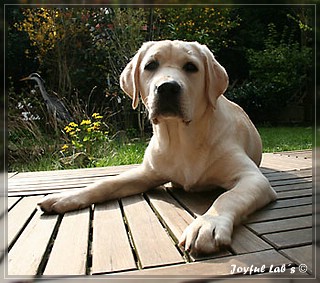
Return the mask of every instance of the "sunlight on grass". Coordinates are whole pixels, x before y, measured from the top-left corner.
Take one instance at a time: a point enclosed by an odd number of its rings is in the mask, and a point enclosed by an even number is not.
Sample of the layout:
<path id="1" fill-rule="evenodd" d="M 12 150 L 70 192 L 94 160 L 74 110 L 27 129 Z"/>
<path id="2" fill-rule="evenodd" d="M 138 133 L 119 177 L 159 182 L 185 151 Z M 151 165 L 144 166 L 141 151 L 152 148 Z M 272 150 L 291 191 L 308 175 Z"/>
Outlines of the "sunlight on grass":
<path id="1" fill-rule="evenodd" d="M 312 148 L 312 137 L 313 131 L 311 127 L 259 127 L 258 130 L 261 136 L 263 143 L 263 152 L 274 152 L 295 150 L 310 149 Z"/>
<path id="2" fill-rule="evenodd" d="M 143 141 L 138 141 L 134 143 L 128 143 L 122 144 L 113 142 L 108 153 L 95 162 L 94 166 L 110 166 L 119 165 L 134 164 L 138 164 L 142 162 L 145 150 L 147 146 L 147 142 Z"/>
<path id="3" fill-rule="evenodd" d="M 98 146 L 92 147 L 92 152 L 93 160 L 88 167 L 100 167 L 121 165 L 134 164 L 140 164 L 143 160 L 144 152 L 148 143 L 146 140 L 136 139 L 130 142 L 112 141 L 108 143 L 103 143 Z M 312 127 L 259 127 L 258 130 L 261 136 L 263 143 L 263 152 L 273 152 L 310 149 L 312 148 L 312 139 L 313 131 Z M 60 164 L 59 159 L 62 154 L 57 151 L 54 154 L 49 152 L 30 162 L 26 162 L 22 164 L 12 164 L 10 168 L 10 172 L 17 171 L 21 172 L 28 171 L 35 171 L 67 169 L 75 169 L 75 166 L 70 166 L 65 168 Z"/>

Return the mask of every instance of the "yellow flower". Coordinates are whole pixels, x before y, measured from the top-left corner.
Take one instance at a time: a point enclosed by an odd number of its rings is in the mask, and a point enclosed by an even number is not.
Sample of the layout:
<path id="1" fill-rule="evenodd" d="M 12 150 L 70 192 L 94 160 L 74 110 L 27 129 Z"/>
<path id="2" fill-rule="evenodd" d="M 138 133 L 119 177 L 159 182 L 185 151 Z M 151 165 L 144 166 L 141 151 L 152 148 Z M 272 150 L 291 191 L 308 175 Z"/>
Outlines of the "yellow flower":
<path id="1" fill-rule="evenodd" d="M 66 144 L 62 146 L 61 150 L 64 152 L 70 147 Z"/>
<path id="2" fill-rule="evenodd" d="M 98 113 L 93 113 L 92 116 L 93 118 L 97 119 L 101 119 L 104 117 L 102 116 Z"/>
<path id="3" fill-rule="evenodd" d="M 74 129 L 69 126 L 67 126 L 63 129 L 67 132 L 65 133 L 68 133 Z"/>
<path id="4" fill-rule="evenodd" d="M 78 127 L 78 124 L 74 123 L 75 122 L 70 122 L 69 125 L 71 127 Z"/>
<path id="5" fill-rule="evenodd" d="M 94 122 L 93 124 L 93 128 L 94 130 L 99 129 L 99 128 L 101 124 L 101 123 L 99 120 L 98 122 Z"/>
<path id="6" fill-rule="evenodd" d="M 87 125 L 91 124 L 91 120 L 81 120 L 83 121 L 79 124 L 82 125 Z"/>

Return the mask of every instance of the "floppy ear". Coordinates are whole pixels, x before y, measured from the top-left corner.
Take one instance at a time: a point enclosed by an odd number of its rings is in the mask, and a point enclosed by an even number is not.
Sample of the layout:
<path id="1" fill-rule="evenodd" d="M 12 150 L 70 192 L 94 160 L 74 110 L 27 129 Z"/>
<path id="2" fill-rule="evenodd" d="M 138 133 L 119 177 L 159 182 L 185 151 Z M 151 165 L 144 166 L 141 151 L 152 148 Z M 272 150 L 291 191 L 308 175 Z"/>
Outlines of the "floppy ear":
<path id="1" fill-rule="evenodd" d="M 132 98 L 132 108 L 135 109 L 137 108 L 139 101 L 140 86 L 139 77 L 139 67 L 143 57 L 148 48 L 154 43 L 152 42 L 147 42 L 142 45 L 142 46 L 135 55 L 122 72 L 120 76 L 120 86 L 123 91 L 129 96 Z"/>
<path id="2" fill-rule="evenodd" d="M 202 45 L 202 51 L 205 67 L 205 91 L 211 105 L 215 108 L 216 106 L 216 102 L 217 98 L 225 92 L 228 86 L 229 82 L 228 76 L 226 70 L 218 62 L 215 58 L 211 51 L 210 51 L 206 45 Z"/>

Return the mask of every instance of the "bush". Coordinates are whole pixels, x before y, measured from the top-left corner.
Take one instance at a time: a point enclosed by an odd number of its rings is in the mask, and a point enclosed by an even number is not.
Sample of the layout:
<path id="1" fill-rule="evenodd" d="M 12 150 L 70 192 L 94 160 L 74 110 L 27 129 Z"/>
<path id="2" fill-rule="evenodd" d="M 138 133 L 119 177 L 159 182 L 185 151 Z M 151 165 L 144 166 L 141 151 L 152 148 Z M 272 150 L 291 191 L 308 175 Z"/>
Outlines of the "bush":
<path id="1" fill-rule="evenodd" d="M 277 94 L 277 86 L 272 83 L 266 84 L 261 85 L 256 82 L 247 82 L 242 85 L 227 92 L 226 97 L 240 105 L 246 112 L 251 119 L 256 123 L 272 122 L 277 120 L 277 116 L 286 103 L 285 97 Z"/>
<path id="2" fill-rule="evenodd" d="M 312 63 L 312 49 L 305 46 L 301 46 L 296 42 L 292 40 L 293 32 L 289 33 L 285 26 L 281 38 L 277 38 L 277 33 L 275 30 L 275 25 L 271 23 L 269 26 L 269 35 L 265 41 L 265 48 L 261 50 L 248 49 L 247 53 L 247 57 L 250 67 L 249 81 L 240 86 L 229 91 L 227 96 L 239 104 L 246 110 L 253 120 L 257 122 L 276 121 L 280 112 L 289 102 L 295 104 L 301 103 L 305 94 L 308 90 L 308 86 L 311 80 L 310 75 Z"/>

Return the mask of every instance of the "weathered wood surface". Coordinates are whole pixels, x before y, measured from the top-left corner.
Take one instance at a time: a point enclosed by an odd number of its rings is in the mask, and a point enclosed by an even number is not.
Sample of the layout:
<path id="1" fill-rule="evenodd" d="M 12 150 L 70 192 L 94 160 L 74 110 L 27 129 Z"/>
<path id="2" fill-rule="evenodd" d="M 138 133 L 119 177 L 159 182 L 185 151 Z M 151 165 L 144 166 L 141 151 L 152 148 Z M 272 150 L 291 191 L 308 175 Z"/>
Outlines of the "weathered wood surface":
<path id="1" fill-rule="evenodd" d="M 312 240 L 313 215 L 312 151 L 300 151 L 274 154 L 264 154 L 261 169 L 278 194 L 278 200 L 250 216 L 239 226 L 235 227 L 231 246 L 211 255 L 199 257 L 193 257 L 182 252 L 177 244 L 182 232 L 195 218 L 204 213 L 223 190 L 198 193 L 187 193 L 180 189 L 173 189 L 168 185 L 156 188 L 147 193 L 95 205 L 87 209 L 62 215 L 45 215 L 37 209 L 36 204 L 43 194 L 83 187 L 97 180 L 118 174 L 137 165 L 116 167 L 43 172 L 13 173 L 8 175 L 8 198 L 2 197 L 5 202 L 4 208 L 0 213 L 0 222 L 7 225 L 7 246 L 1 246 L 0 259 L 8 261 L 8 276 L 89 276 L 121 276 L 152 275 L 171 276 L 178 275 L 186 278 L 231 276 L 233 264 L 240 267 L 261 266 L 265 265 L 266 271 L 255 272 L 262 276 L 269 270 L 272 275 L 272 268 L 285 265 L 298 268 L 301 264 L 306 264 L 307 272 L 295 275 L 311 276 L 314 267 Z M 287 276 L 292 276 L 288 269 L 283 273 Z M 6 258 L 4 255 L 5 249 L 9 250 Z M 242 274 L 240 269 L 234 273 Z"/>
<path id="2" fill-rule="evenodd" d="M 58 231 L 46 266 L 43 275 L 84 275 L 87 273 L 87 255 L 89 239 L 89 222 L 90 218 L 89 209 L 85 209 L 79 211 L 69 212 L 64 215 Z"/>
<path id="3" fill-rule="evenodd" d="M 137 268 L 134 257 L 133 252 L 123 218 L 118 201 L 111 201 L 104 204 L 95 205 L 93 223 L 92 255 L 92 269 L 91 271 L 93 274 L 135 269 Z"/>
<path id="4" fill-rule="evenodd" d="M 123 198 L 122 202 L 125 216 L 127 220 L 129 228 L 131 232 L 134 245 L 140 262 L 142 267 L 146 267 L 164 265 L 180 262 L 183 262 L 183 258 L 166 232 L 161 225 L 158 219 L 150 207 L 141 195 Z"/>

